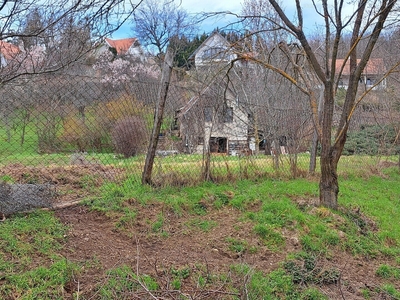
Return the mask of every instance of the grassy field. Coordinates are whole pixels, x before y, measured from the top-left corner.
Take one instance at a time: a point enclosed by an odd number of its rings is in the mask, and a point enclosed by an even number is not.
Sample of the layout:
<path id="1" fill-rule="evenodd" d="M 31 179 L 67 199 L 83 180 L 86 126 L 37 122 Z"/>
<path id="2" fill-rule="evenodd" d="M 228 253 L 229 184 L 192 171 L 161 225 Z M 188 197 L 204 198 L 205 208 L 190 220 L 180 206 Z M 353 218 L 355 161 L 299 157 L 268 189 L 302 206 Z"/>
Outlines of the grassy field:
<path id="1" fill-rule="evenodd" d="M 366 299 L 376 299 L 383 295 L 389 299 L 400 299 L 400 177 L 398 168 L 392 167 L 380 170 L 379 174 L 365 173 L 361 176 L 347 172 L 340 178 L 340 210 L 334 211 L 313 206 L 318 197 L 318 182 L 314 178 L 241 180 L 234 183 L 204 183 L 194 187 L 169 187 L 158 189 L 140 185 L 135 177 L 120 183 L 108 183 L 101 188 L 99 197 L 92 197 L 84 202 L 83 207 L 97 212 L 119 232 L 129 238 L 139 219 L 144 218 L 142 209 L 150 209 L 146 212 L 155 216 L 152 220 L 150 216 L 145 218 L 148 229 L 143 238 L 167 241 L 177 233 L 171 218 L 180 224 L 184 224 L 185 234 L 206 235 L 222 225 L 222 218 L 212 218 L 213 214 L 228 211 L 237 216 L 238 224 L 229 224 L 233 231 L 239 223 L 247 224 L 250 236 L 228 235 L 221 241 L 229 255 L 257 255 L 266 250 L 282 257 L 275 268 L 268 270 L 258 268 L 257 263 L 237 262 L 218 272 L 200 272 L 201 267 L 186 266 L 169 269 L 167 273 L 170 299 L 194 299 L 193 285 L 205 295 L 223 286 L 219 294 L 206 299 L 330 299 L 324 287 L 340 283 L 344 288 L 351 285 L 351 278 L 344 278 L 344 270 L 328 262 L 344 256 L 368 262 L 378 281 L 369 287 L 359 288 L 357 296 Z M 117 265 L 108 269 L 97 268 L 95 258 L 84 261 L 71 261 L 63 255 L 62 249 L 68 242 L 68 226 L 63 224 L 52 211 L 39 211 L 28 214 L 12 216 L 0 224 L 0 299 L 134 299 L 133 295 L 140 295 L 141 299 L 151 299 L 166 292 L 165 282 L 153 274 L 139 274 L 133 266 Z M 97 283 L 90 292 L 70 291 L 65 287 L 89 270 L 97 270 Z M 300 247 L 294 248 L 288 246 L 294 238 Z"/>
<path id="2" fill-rule="evenodd" d="M 211 162 L 211 182 L 203 182 L 201 178 L 203 163 L 201 155 L 180 155 L 155 158 L 154 177 L 155 187 L 140 185 L 140 179 L 144 160 L 143 156 L 124 159 L 109 153 L 89 153 L 85 155 L 86 164 L 117 167 L 126 170 L 125 176 L 96 185 L 96 174 L 86 173 L 74 186 L 88 190 L 79 208 L 59 212 L 39 210 L 28 214 L 12 215 L 0 224 L 0 299 L 339 299 L 400 299 L 400 176 L 397 157 L 342 156 L 339 166 L 340 187 L 338 212 L 318 206 L 318 174 L 310 176 L 308 172 L 309 154 L 298 154 L 296 169 L 289 163 L 293 156 L 281 156 L 277 167 L 273 157 L 264 155 L 247 157 L 213 156 Z M 43 167 L 66 166 L 71 173 L 78 167 L 71 165 L 71 153 L 37 154 L 35 133 L 29 128 L 24 145 L 20 145 L 16 134 L 11 142 L 1 142 L 1 168 L 17 163 L 22 166 Z M 155 272 L 150 269 L 140 272 L 138 262 L 126 263 L 108 258 L 107 247 L 99 247 L 97 240 L 92 246 L 88 237 L 92 232 L 112 249 L 116 232 L 122 249 L 133 245 L 122 242 L 136 238 L 149 244 L 145 257 L 156 265 L 163 256 L 154 256 L 152 244 L 159 245 L 166 256 L 177 254 L 175 262 Z M 179 261 L 180 253 L 207 252 L 206 260 Z M 86 234 L 70 233 L 80 223 Z M 2 180 L 11 183 L 19 181 L 4 174 Z M 182 247 L 175 253 L 167 253 L 178 244 Z M 58 180 L 67 180 L 61 174 L 53 175 Z M 86 217 L 95 221 L 85 223 Z M 218 258 L 211 263 L 213 255 Z M 85 216 L 77 221 L 81 213 Z"/>

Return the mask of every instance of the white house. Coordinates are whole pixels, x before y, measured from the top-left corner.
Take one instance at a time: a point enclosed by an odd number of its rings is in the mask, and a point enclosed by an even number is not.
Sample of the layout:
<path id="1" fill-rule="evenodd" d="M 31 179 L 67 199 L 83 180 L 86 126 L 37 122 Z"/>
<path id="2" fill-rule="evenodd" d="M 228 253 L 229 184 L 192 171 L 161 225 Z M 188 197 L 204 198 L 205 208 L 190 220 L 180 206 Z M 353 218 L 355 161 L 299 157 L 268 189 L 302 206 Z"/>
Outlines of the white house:
<path id="1" fill-rule="evenodd" d="M 199 67 L 217 63 L 228 63 L 236 58 L 237 56 L 234 52 L 229 42 L 219 32 L 215 31 L 190 55 L 189 60 L 194 62 L 195 67 Z"/>

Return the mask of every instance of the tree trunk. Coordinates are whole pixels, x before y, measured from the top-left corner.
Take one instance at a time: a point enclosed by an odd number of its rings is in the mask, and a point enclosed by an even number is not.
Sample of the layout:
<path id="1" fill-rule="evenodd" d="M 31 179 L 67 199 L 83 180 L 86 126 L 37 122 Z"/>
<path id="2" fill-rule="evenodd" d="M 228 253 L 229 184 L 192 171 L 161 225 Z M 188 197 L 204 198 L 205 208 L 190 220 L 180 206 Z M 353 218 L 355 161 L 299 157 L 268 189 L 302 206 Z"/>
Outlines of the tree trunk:
<path id="1" fill-rule="evenodd" d="M 205 154 L 203 156 L 203 163 L 204 161 L 203 169 L 203 180 L 206 181 L 210 181 L 211 179 L 211 165 L 210 167 L 211 160 L 211 156 L 209 147 L 208 147 Z"/>
<path id="2" fill-rule="evenodd" d="M 337 145 L 331 146 L 332 126 L 333 121 L 334 103 L 333 84 L 329 81 L 325 82 L 324 98 L 324 108 L 322 114 L 322 126 L 321 149 L 321 156 L 320 160 L 321 168 L 321 176 L 319 185 L 320 191 L 320 205 L 337 210 L 338 204 L 338 194 L 339 190 L 337 174 L 337 166 L 338 158 L 333 155 L 341 152 L 333 148 Z"/>
<path id="3" fill-rule="evenodd" d="M 172 70 L 173 56 L 174 58 L 173 52 L 168 47 L 164 62 L 161 79 L 161 84 L 158 93 L 158 103 L 155 112 L 154 123 L 147 154 L 144 168 L 142 176 L 142 184 L 151 184 L 152 170 L 157 146 L 162 122 L 163 118 L 164 109 L 168 91 Z"/>
<path id="4" fill-rule="evenodd" d="M 337 209 L 338 205 L 338 195 L 339 189 L 337 173 L 337 164 L 334 164 L 330 154 L 326 155 L 325 153 L 321 155 L 321 177 L 319 185 L 320 193 L 320 205 L 333 209 Z M 328 152 L 331 153 L 331 151 Z"/>
<path id="5" fill-rule="evenodd" d="M 310 157 L 309 172 L 310 174 L 314 174 L 315 172 L 316 166 L 316 162 L 318 151 L 318 134 L 316 129 L 314 129 L 313 137 L 312 141 L 312 145 L 310 153 Z"/>
<path id="6" fill-rule="evenodd" d="M 20 145 L 22 146 L 24 144 L 25 140 L 25 134 L 27 125 L 30 119 L 30 112 L 27 108 L 24 112 L 22 125 L 22 129 Z"/>
<path id="7" fill-rule="evenodd" d="M 11 141 L 11 129 L 12 127 L 11 122 L 12 122 L 8 113 L 6 113 L 8 112 L 4 113 L 4 120 L 6 131 L 7 138 L 7 142 L 10 143 Z"/>

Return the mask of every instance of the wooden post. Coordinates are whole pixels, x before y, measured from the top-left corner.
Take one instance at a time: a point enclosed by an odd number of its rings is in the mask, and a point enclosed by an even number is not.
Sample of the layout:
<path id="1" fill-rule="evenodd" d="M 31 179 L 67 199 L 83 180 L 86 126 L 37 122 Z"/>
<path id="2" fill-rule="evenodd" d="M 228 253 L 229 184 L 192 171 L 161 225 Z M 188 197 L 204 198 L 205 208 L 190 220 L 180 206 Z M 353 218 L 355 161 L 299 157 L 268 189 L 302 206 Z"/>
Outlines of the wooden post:
<path id="1" fill-rule="evenodd" d="M 158 92 L 158 102 L 155 111 L 154 119 L 154 123 L 147 153 L 146 158 L 145 164 L 142 176 L 142 184 L 151 184 L 152 170 L 154 162 L 154 159 L 158 142 L 161 126 L 163 118 L 164 109 L 169 87 L 171 77 L 173 61 L 173 51 L 168 47 L 165 57 L 162 68 L 161 83 Z"/>

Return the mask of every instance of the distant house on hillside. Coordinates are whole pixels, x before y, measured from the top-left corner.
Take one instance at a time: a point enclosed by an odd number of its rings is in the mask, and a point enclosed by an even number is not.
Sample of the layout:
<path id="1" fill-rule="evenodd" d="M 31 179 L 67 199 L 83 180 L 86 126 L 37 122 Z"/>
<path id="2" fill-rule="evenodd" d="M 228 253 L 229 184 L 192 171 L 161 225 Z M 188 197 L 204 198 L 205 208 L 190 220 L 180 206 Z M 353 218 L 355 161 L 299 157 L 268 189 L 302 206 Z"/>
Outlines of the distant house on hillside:
<path id="1" fill-rule="evenodd" d="M 144 57 L 143 50 L 137 38 L 130 38 L 120 39 L 114 40 L 109 38 L 105 38 L 104 43 L 97 47 L 95 52 L 97 57 L 106 51 L 110 51 L 119 56 L 129 55 L 135 57 L 142 58 Z"/>
<path id="2" fill-rule="evenodd" d="M 115 49 L 117 53 L 117 55 L 128 55 L 126 54 L 133 55 L 141 55 L 143 52 L 140 45 L 139 41 L 135 38 L 129 38 L 114 40 L 107 38 L 106 37 L 105 41 L 109 46 L 111 48 Z"/>
<path id="3" fill-rule="evenodd" d="M 5 67 L 12 61 L 16 59 L 17 57 L 21 52 L 20 48 L 17 46 L 10 43 L 4 41 L 0 41 L 0 67 L 4 68 Z"/>
<path id="4" fill-rule="evenodd" d="M 235 53 L 233 52 L 230 44 L 225 37 L 223 37 L 219 32 L 215 31 L 189 56 L 189 59 L 196 68 L 212 64 L 221 63 L 228 63 L 237 57 Z"/>
<path id="5" fill-rule="evenodd" d="M 385 66 L 382 58 L 372 58 L 368 61 L 360 78 L 360 84 L 365 86 L 366 88 L 370 88 L 376 84 L 378 84 L 372 89 L 382 89 L 386 88 L 386 79 L 384 79 L 378 83 L 378 82 L 386 72 Z M 350 62 L 351 61 L 347 60 L 345 66 L 344 63 L 344 59 L 336 59 L 336 72 L 339 73 L 343 65 L 344 67 L 341 76 L 339 80 L 339 88 L 347 89 L 348 88 L 350 73 Z M 357 65 L 360 61 L 360 59 L 357 59 Z"/>

